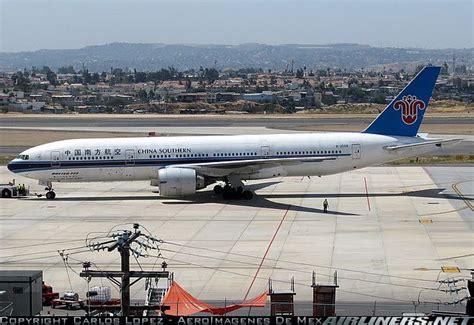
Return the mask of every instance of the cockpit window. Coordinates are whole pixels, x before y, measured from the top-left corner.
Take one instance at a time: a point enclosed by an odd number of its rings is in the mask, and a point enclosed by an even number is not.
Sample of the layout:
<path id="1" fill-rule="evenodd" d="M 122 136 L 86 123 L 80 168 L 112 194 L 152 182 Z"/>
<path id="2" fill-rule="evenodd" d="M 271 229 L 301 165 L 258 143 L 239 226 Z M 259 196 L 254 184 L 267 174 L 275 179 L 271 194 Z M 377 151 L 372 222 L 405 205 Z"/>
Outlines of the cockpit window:
<path id="1" fill-rule="evenodd" d="M 19 155 L 15 158 L 22 160 L 29 160 L 29 155 Z"/>

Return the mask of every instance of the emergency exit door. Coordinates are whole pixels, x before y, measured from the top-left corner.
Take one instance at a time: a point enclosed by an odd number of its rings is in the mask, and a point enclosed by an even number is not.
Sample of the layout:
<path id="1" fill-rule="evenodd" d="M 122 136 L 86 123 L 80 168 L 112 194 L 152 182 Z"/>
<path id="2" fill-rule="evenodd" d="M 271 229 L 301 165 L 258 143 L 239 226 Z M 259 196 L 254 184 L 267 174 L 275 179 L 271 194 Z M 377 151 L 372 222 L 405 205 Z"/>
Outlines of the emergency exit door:
<path id="1" fill-rule="evenodd" d="M 359 144 L 353 144 L 352 147 L 352 158 L 355 159 L 360 159 L 361 157 L 361 145 Z"/>

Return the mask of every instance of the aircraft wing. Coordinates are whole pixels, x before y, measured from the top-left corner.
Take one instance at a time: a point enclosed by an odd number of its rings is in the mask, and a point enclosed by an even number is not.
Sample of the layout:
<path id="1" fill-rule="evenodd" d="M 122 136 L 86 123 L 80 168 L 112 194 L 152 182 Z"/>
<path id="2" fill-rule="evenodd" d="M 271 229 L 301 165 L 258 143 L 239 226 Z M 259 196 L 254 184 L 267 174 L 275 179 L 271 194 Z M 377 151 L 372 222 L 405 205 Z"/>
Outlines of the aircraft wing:
<path id="1" fill-rule="evenodd" d="M 193 169 L 209 176 L 220 177 L 228 175 L 232 173 L 234 174 L 253 173 L 263 169 L 287 165 L 296 164 L 307 162 L 313 162 L 315 163 L 330 160 L 335 160 L 337 157 L 328 156 L 324 157 L 318 156 L 316 157 L 302 157 L 280 158 L 268 158 L 245 160 L 234 160 L 214 162 L 210 162 L 187 164 L 180 164 L 171 166 L 169 167 L 188 168 Z"/>
<path id="2" fill-rule="evenodd" d="M 453 139 L 443 139 L 431 140 L 415 143 L 409 144 L 393 145 L 383 148 L 389 151 L 399 151 L 401 150 L 414 148 L 418 148 L 426 146 L 432 146 L 434 145 L 438 147 L 453 145 L 458 143 L 462 141 L 464 139 L 460 138 L 457 138 Z"/>

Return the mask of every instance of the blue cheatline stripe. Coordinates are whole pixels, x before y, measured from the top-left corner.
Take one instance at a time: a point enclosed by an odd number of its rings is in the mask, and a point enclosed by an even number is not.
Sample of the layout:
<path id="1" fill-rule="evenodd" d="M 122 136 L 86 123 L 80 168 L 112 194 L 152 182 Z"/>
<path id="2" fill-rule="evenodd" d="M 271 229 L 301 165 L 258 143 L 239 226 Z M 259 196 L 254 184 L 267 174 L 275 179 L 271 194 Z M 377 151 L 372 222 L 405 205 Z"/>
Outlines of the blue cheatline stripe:
<path id="1" fill-rule="evenodd" d="M 60 166 L 52 166 L 53 161 L 26 161 L 10 163 L 7 167 L 12 171 L 17 172 L 21 172 L 45 170 L 54 170 L 78 168 L 100 168 L 123 167 L 169 166 L 176 164 L 192 164 L 227 161 L 252 160 L 247 157 L 214 157 L 202 158 L 198 159 L 189 159 L 183 158 L 179 159 L 135 159 L 134 164 L 127 160 L 113 160 L 83 161 L 60 161 Z M 328 157 L 338 157 L 351 156 L 351 154 L 328 154 L 324 155 L 291 155 L 269 156 L 264 157 L 262 156 L 252 157 L 255 159 L 262 159 L 266 158 L 270 159 L 277 158 L 287 158 Z M 54 163 L 58 163 L 56 160 Z"/>

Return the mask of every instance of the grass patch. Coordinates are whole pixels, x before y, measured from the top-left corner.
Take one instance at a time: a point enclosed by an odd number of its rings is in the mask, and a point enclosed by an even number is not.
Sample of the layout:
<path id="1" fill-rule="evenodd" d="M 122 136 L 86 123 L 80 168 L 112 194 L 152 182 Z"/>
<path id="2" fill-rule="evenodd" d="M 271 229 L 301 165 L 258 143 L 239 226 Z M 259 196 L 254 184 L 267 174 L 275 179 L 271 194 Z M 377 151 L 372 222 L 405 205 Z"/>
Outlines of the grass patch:
<path id="1" fill-rule="evenodd" d="M 7 165 L 7 163 L 11 160 L 15 158 L 15 156 L 13 155 L 0 155 L 0 165 Z"/>

